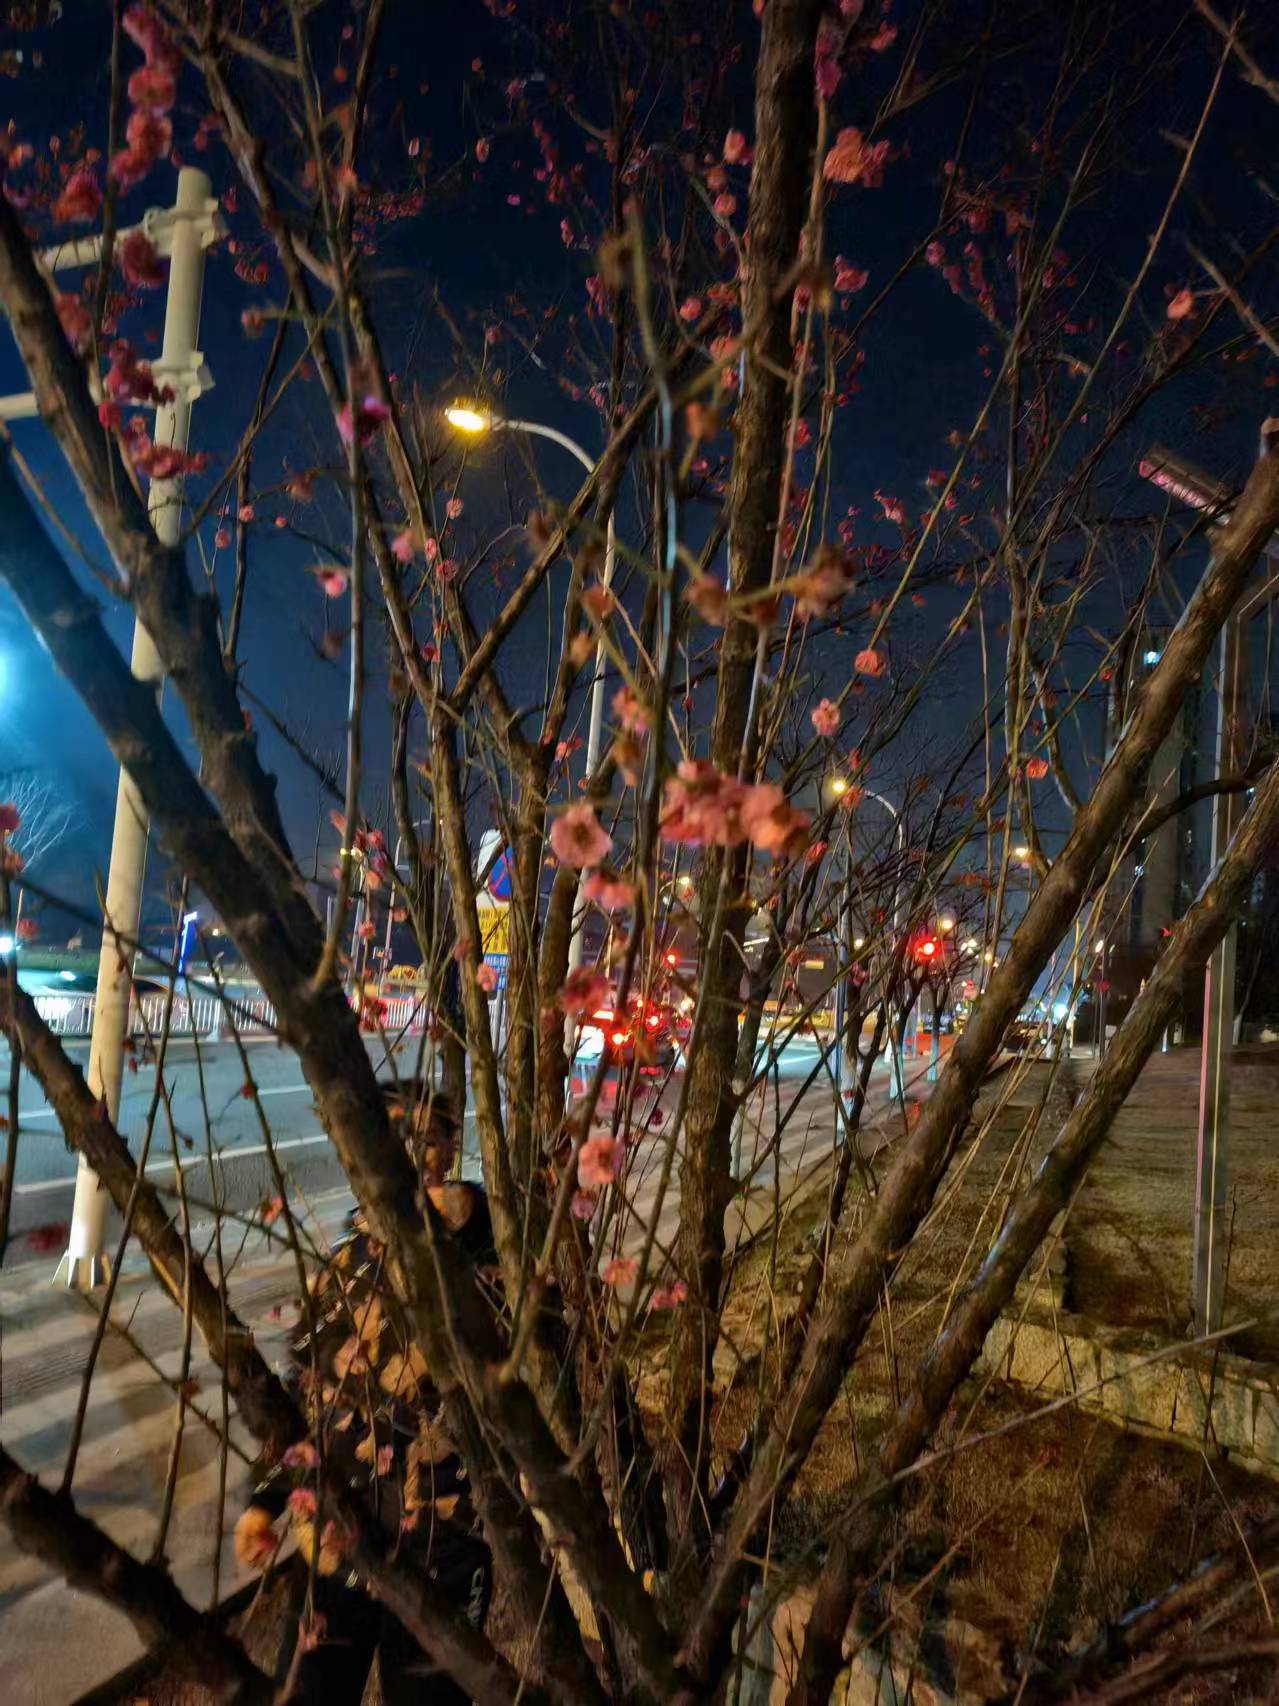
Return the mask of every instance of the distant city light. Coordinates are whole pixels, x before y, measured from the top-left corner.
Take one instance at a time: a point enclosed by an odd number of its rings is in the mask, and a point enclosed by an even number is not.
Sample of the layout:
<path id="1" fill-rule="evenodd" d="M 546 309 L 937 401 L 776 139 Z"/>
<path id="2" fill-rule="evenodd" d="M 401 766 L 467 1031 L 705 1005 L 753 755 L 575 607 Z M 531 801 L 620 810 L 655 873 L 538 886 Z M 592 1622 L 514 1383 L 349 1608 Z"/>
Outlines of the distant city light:
<path id="1" fill-rule="evenodd" d="M 15 948 L 15 939 L 13 935 L 9 933 L 0 934 L 0 957 L 6 957 L 12 954 Z"/>
<path id="2" fill-rule="evenodd" d="M 861 950 L 865 945 L 865 937 L 858 936 L 853 939 L 853 946 L 854 950 Z"/>
<path id="3" fill-rule="evenodd" d="M 1030 855 L 1030 850 L 1028 846 L 1024 845 L 1018 845 L 1013 848 L 1013 857 L 1020 861 L 1025 861 L 1029 859 Z"/>
<path id="4" fill-rule="evenodd" d="M 947 914 L 938 920 L 938 929 L 944 933 L 948 933 L 954 929 L 955 925 L 955 919 Z"/>
<path id="5" fill-rule="evenodd" d="M 842 776 L 836 775 L 830 779 L 829 786 L 831 793 L 837 796 L 842 796 L 848 791 L 849 785 L 848 780 Z"/>
<path id="6" fill-rule="evenodd" d="M 1143 663 L 1149 666 L 1157 664 L 1160 661 L 1161 655 L 1160 651 L 1153 649 L 1148 649 L 1143 654 Z"/>

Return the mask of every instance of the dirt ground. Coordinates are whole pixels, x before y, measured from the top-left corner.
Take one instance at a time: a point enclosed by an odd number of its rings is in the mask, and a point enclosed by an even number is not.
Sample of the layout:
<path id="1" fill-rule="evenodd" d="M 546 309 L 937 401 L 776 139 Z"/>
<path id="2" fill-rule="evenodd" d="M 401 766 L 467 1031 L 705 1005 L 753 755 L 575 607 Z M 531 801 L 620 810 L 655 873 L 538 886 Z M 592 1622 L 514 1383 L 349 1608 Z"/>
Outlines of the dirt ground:
<path id="1" fill-rule="evenodd" d="M 1197 1559 L 1234 1541 L 1235 1529 L 1279 1510 L 1279 1487 L 1261 1477 L 1067 1407 L 1050 1412 L 997 1382 L 963 1389 L 934 1444 L 949 1454 L 920 1477 L 904 1499 L 885 1595 L 913 1594 L 933 1618 L 954 1617 L 982 1632 L 973 1663 L 989 1674 L 1013 1652 L 1049 1655 L 1087 1640 L 1109 1621 L 1184 1576 Z M 1087 1061 L 1054 1079 L 1038 1064 L 1008 1077 L 980 1105 L 982 1134 L 958 1154 L 935 1210 L 894 1277 L 889 1298 L 799 1485 L 776 1542 L 798 1564 L 837 1518 L 914 1364 L 943 1322 L 946 1303 L 985 1252 L 1009 1194 L 1040 1157 L 1092 1067 Z M 1107 1322 L 1181 1333 L 1189 1320 L 1190 1216 L 1197 1059 L 1158 1057 L 1119 1122 L 1092 1183 L 1077 1202 L 1065 1229 L 1066 1282 L 1071 1307 Z M 1279 1243 L 1267 1225 L 1263 1203 L 1279 1203 L 1279 1159 L 1269 1137 L 1279 1059 L 1242 1060 L 1235 1103 L 1238 1192 L 1234 1261 L 1240 1308 L 1275 1307 Z M 821 1190 L 791 1212 L 777 1247 L 758 1246 L 739 1269 L 728 1314 L 728 1328 L 744 1357 L 718 1423 L 721 1440 L 735 1443 L 751 1409 L 769 1300 L 794 1294 L 822 1208 Z M 1166 1699 L 1223 1702 L 1269 1698 L 1275 1677 L 1253 1668 L 1188 1684 Z M 1265 1618 L 1255 1597 L 1242 1614 L 1245 1628 Z M 1252 1355 L 1279 1341 L 1256 1331 L 1248 1339 Z M 720 1367 L 728 1375 L 735 1356 L 725 1351 Z"/>

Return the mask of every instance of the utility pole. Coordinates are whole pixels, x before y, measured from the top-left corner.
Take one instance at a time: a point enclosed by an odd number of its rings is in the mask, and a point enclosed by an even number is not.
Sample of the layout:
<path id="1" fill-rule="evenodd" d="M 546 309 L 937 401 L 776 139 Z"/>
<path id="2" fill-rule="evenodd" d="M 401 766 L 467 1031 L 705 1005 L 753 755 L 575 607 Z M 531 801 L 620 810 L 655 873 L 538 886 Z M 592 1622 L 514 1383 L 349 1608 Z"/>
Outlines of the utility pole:
<path id="1" fill-rule="evenodd" d="M 149 215 L 144 225 L 158 249 L 170 257 L 162 352 L 152 371 L 158 383 L 173 390 L 173 401 L 157 406 L 153 436 L 155 444 L 187 449 L 191 403 L 212 384 L 197 346 L 206 249 L 220 229 L 209 177 L 198 169 L 183 167 L 180 171 L 174 208 Z M 101 1099 L 112 1122 L 118 1119 L 123 1073 L 124 1045 L 129 1029 L 133 951 L 139 934 L 149 826 L 145 807 L 123 768 L 119 776 L 88 1070 L 89 1088 Z M 68 1246 L 54 1277 L 71 1288 L 91 1289 L 105 1278 L 104 1227 L 108 1195 L 82 1155 L 79 1160 Z M 151 482 L 147 503 L 155 532 L 164 546 L 175 547 L 181 538 L 182 477 Z M 140 621 L 135 622 L 131 660 L 132 674 L 162 691 L 162 668 L 152 638 Z M 77 244 L 70 264 L 89 265 L 98 253 L 94 245 Z"/>
<path id="2" fill-rule="evenodd" d="M 1209 957 L 1205 970 L 1204 1007 L 1194 1209 L 1193 1286 L 1195 1329 L 1204 1335 L 1222 1326 L 1229 1209 L 1230 1056 L 1234 1038 L 1237 925 L 1233 924 Z M 1248 711 L 1248 620 L 1279 593 L 1273 543 L 1267 547 L 1265 566 L 1253 577 L 1221 631 L 1215 769 L 1218 779 L 1238 776 L 1246 760 Z M 1224 521 L 1228 517 L 1229 489 L 1163 446 L 1154 446 L 1140 464 L 1138 472 L 1171 495 Z M 1225 852 L 1243 809 L 1242 794 L 1227 791 L 1213 796 L 1210 868 L 1215 868 Z"/>

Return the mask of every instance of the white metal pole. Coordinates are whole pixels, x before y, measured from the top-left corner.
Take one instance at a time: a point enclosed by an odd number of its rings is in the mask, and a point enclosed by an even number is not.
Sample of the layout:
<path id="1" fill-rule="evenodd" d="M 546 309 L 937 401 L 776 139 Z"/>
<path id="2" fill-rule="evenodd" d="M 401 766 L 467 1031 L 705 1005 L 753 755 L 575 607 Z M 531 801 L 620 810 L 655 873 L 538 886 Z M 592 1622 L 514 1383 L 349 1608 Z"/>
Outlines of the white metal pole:
<path id="1" fill-rule="evenodd" d="M 1226 1271 L 1225 1252 L 1229 1226 L 1229 1180 L 1231 1057 L 1234 1027 L 1237 926 L 1234 922 L 1209 957 L 1206 965 L 1193 1238 L 1194 1329 L 1205 1335 L 1222 1325 Z M 1222 777 L 1238 774 L 1248 746 L 1244 725 L 1248 710 L 1247 677 L 1247 634 L 1242 613 L 1236 610 L 1225 623 L 1221 636 L 1215 771 Z M 1210 865 L 1214 870 L 1227 849 L 1243 805 L 1238 794 L 1220 793 L 1213 800 Z"/>
<path id="2" fill-rule="evenodd" d="M 590 703 L 586 752 L 586 773 L 588 777 L 593 774 L 598 764 L 602 735 L 603 702 L 606 654 L 602 642 L 597 648 Z M 577 441 L 555 428 L 527 420 L 504 418 L 491 422 L 494 429 L 516 431 L 550 440 L 571 454 L 589 473 L 595 469 L 595 459 Z M 568 967 L 570 971 L 579 967 L 583 961 L 585 908 L 580 906 L 576 912 L 569 950 Z M 615 514 L 610 510 L 607 527 L 602 583 L 605 590 L 611 586 L 615 562 Z M 566 1021 L 566 1045 L 571 1055 L 576 1027 L 571 1019 Z"/>
<path id="3" fill-rule="evenodd" d="M 392 891 L 388 898 L 382 974 L 383 980 L 388 978 L 391 960 L 393 918 L 396 902 L 393 884 Z M 393 869 L 398 877 L 403 847 L 402 837 L 397 839 Z"/>
<path id="4" fill-rule="evenodd" d="M 88 1084 L 114 1122 L 118 1117 L 123 1073 L 124 1044 L 129 1029 L 132 947 L 139 933 L 149 825 L 145 808 L 126 771 L 120 769 L 88 1070 Z M 173 401 L 156 408 L 154 442 L 186 450 L 193 388 L 190 380 L 198 363 L 198 332 L 206 246 L 211 225 L 210 179 L 199 169 L 181 168 L 171 235 L 170 262 L 161 361 L 155 365 L 156 377 L 173 388 Z M 55 1276 L 69 1287 L 91 1288 L 105 1278 L 104 1228 L 107 1194 L 82 1155 L 78 1166 L 68 1247 Z M 180 539 L 182 479 L 151 482 L 148 504 L 156 534 L 163 544 L 174 547 Z M 131 667 L 135 676 L 160 690 L 162 670 L 152 638 L 140 621 L 135 623 Z"/>
<path id="5" fill-rule="evenodd" d="M 602 741 L 602 728 L 606 659 L 605 649 L 602 642 L 597 646 L 590 702 L 585 767 L 587 778 L 593 776 L 598 766 Z M 570 972 L 583 964 L 585 907 L 577 907 L 570 945 L 568 963 Z M 615 517 L 610 511 L 607 527 L 605 556 L 602 583 L 605 589 L 611 587 L 615 563 Z"/>
<path id="6" fill-rule="evenodd" d="M 894 874 L 892 918 L 893 943 L 891 951 L 895 952 L 902 933 L 902 909 L 904 881 L 904 869 L 905 829 L 902 812 L 886 797 L 870 789 L 863 789 L 865 797 L 872 799 L 892 815 L 895 826 L 894 839 L 899 868 Z M 888 1016 L 886 1052 L 890 1059 L 894 1083 L 891 1094 L 899 1100 L 904 1100 L 905 1090 L 902 1055 L 905 1039 L 895 1040 L 892 1021 L 891 992 L 886 990 L 885 995 Z"/>

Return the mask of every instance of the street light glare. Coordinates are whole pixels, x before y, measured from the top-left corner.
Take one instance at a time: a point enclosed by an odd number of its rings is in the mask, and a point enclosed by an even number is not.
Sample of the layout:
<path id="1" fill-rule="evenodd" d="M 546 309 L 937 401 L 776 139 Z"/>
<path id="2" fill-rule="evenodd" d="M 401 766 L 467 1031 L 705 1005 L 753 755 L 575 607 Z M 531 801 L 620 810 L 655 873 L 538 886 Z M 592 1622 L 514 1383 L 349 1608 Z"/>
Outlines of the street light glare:
<path id="1" fill-rule="evenodd" d="M 848 791 L 849 784 L 846 778 L 839 776 L 834 776 L 829 783 L 830 792 L 840 797 Z"/>
<path id="2" fill-rule="evenodd" d="M 480 434 L 489 430 L 492 424 L 490 416 L 476 409 L 463 405 L 453 405 L 444 410 L 446 420 L 457 430 L 470 434 Z"/>

